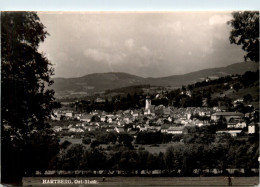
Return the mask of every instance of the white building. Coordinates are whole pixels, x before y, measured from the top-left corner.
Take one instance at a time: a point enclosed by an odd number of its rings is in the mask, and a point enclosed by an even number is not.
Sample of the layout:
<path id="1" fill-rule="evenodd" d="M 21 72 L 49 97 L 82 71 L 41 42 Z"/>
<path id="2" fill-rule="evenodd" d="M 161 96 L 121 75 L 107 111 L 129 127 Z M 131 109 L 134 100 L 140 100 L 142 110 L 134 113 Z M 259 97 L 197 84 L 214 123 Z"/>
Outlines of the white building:
<path id="1" fill-rule="evenodd" d="M 248 134 L 254 134 L 256 130 L 255 126 L 256 127 L 257 126 L 253 123 L 250 123 L 248 126 Z"/>
<path id="2" fill-rule="evenodd" d="M 182 134 L 183 132 L 184 127 L 169 127 L 167 131 L 168 134 Z"/>

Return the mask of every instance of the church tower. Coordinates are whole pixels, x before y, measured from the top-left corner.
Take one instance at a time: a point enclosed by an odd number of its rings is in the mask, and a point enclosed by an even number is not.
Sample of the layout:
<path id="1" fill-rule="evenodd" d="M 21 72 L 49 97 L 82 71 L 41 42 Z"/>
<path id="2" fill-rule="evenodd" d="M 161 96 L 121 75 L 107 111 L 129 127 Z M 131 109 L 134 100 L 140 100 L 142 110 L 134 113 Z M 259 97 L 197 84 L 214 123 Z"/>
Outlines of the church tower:
<path id="1" fill-rule="evenodd" d="M 145 107 L 144 114 L 151 114 L 150 110 L 151 106 L 151 99 L 149 95 L 147 95 L 146 98 L 146 102 Z"/>
<path id="2" fill-rule="evenodd" d="M 150 108 L 151 104 L 151 100 L 149 95 L 146 96 L 146 101 L 145 110 L 151 109 Z"/>

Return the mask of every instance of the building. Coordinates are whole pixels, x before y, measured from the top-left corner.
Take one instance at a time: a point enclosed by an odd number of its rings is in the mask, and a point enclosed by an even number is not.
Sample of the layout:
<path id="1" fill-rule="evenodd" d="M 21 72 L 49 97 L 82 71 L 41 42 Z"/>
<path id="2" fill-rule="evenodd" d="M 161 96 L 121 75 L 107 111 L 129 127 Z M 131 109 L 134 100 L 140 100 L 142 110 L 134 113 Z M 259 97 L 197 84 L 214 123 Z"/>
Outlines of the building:
<path id="1" fill-rule="evenodd" d="M 250 123 L 248 126 L 248 134 L 252 134 L 256 133 L 256 124 L 254 123 Z"/>
<path id="2" fill-rule="evenodd" d="M 228 128 L 234 128 L 239 129 L 240 128 L 241 129 L 246 127 L 246 122 L 243 121 L 239 119 L 230 118 L 232 119 L 228 122 L 227 127 Z"/>
<path id="3" fill-rule="evenodd" d="M 151 99 L 149 95 L 147 95 L 146 98 L 146 102 L 145 107 L 144 114 L 147 115 L 151 114 L 151 110 L 150 112 L 151 108 Z"/>
<path id="4" fill-rule="evenodd" d="M 242 130 L 224 130 L 222 131 L 217 131 L 216 134 L 229 134 L 234 137 L 236 137 L 240 132 L 241 134 Z"/>
<path id="5" fill-rule="evenodd" d="M 237 112 L 218 112 L 211 115 L 211 120 L 216 121 L 218 121 L 221 117 L 221 116 L 227 120 L 225 121 L 228 121 L 229 122 L 231 118 L 236 119 L 243 119 L 241 118 L 245 116 L 241 113 Z"/>
<path id="6" fill-rule="evenodd" d="M 67 117 L 72 118 L 73 116 L 73 111 L 66 111 L 65 113 L 65 117 Z"/>
<path id="7" fill-rule="evenodd" d="M 115 127 L 114 130 L 118 133 L 124 133 L 125 132 L 124 128 L 120 127 Z"/>
<path id="8" fill-rule="evenodd" d="M 80 116 L 80 121 L 90 122 L 92 118 L 92 115 L 84 115 Z"/>
<path id="9" fill-rule="evenodd" d="M 182 126 L 180 127 L 169 127 L 167 131 L 168 134 L 182 134 L 184 129 L 184 127 Z"/>

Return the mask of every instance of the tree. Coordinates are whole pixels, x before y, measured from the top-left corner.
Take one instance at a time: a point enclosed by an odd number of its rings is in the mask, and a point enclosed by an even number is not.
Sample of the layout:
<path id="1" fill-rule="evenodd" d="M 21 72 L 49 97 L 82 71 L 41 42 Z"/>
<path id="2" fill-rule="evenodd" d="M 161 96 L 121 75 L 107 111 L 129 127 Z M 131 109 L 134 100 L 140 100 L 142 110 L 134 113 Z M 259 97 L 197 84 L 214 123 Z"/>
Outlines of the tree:
<path id="1" fill-rule="evenodd" d="M 82 139 L 82 143 L 85 144 L 90 144 L 91 142 L 91 138 L 87 137 L 86 137 Z"/>
<path id="2" fill-rule="evenodd" d="M 242 45 L 242 49 L 248 53 L 244 56 L 245 60 L 249 59 L 256 62 L 259 62 L 259 11 L 246 11 L 242 12 L 241 11 L 237 12 L 232 12 L 233 19 L 227 23 L 233 28 L 230 34 L 230 35 L 229 39 L 231 44 L 233 44 Z"/>
<path id="3" fill-rule="evenodd" d="M 1 58 L 1 72 L 2 100 L 1 104 L 2 120 L 2 177 L 1 179 L 3 183 L 11 183 L 20 184 L 25 170 L 26 161 L 22 155 L 32 154 L 26 151 L 25 146 L 30 143 L 33 136 L 33 132 L 43 132 L 50 127 L 46 121 L 50 116 L 53 107 L 54 97 L 54 91 L 46 88 L 46 85 L 50 86 L 53 82 L 50 78 L 54 71 L 51 64 L 45 56 L 37 51 L 41 41 L 42 43 L 48 34 L 44 26 L 35 12 L 1 12 L 1 43 L 2 41 L 1 49 L 2 53 Z M 45 136 L 44 133 L 38 133 L 39 136 Z"/>
<path id="4" fill-rule="evenodd" d="M 243 95 L 245 96 L 243 97 L 245 102 L 251 102 L 253 99 L 252 95 L 248 94 L 245 94 L 247 95 Z"/>
<path id="5" fill-rule="evenodd" d="M 118 142 L 121 143 L 123 143 L 123 145 L 131 149 L 133 148 L 132 145 L 133 137 L 131 135 L 124 133 L 123 134 L 119 134 L 118 138 Z"/>
<path id="6" fill-rule="evenodd" d="M 100 144 L 100 142 L 96 140 L 95 140 L 91 142 L 90 147 L 94 149 L 94 148 L 99 146 Z"/>
<path id="7" fill-rule="evenodd" d="M 237 93 L 239 90 L 239 89 L 243 88 L 242 87 L 240 83 L 235 83 L 233 86 L 233 87 Z"/>
<path id="8" fill-rule="evenodd" d="M 61 167 L 63 167 L 59 169 L 61 169 L 69 171 L 70 170 L 78 170 L 82 168 L 83 166 L 83 155 L 85 154 L 84 147 L 83 145 L 79 144 L 75 144 L 73 145 L 63 152 L 64 153 L 60 155 L 61 159 Z"/>

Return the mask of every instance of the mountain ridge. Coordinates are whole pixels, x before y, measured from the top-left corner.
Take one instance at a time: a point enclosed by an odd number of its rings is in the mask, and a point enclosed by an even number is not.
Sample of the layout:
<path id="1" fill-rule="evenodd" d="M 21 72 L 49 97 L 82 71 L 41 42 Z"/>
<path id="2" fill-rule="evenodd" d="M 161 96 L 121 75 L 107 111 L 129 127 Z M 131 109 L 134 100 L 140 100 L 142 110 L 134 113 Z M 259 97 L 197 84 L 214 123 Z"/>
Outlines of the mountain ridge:
<path id="1" fill-rule="evenodd" d="M 154 86 L 164 86 L 179 87 L 201 81 L 207 77 L 221 77 L 233 74 L 242 74 L 248 71 L 255 71 L 259 68 L 258 63 L 252 62 L 243 62 L 229 65 L 225 67 L 211 68 L 206 69 L 188 73 L 180 75 L 175 75 L 155 78 L 151 77 L 146 78 L 139 76 L 123 72 L 92 73 L 81 77 L 67 78 L 63 78 L 61 77 L 57 78 L 53 78 L 54 82 L 52 88 L 54 89 L 56 97 L 64 97 L 80 95 L 90 95 L 94 93 L 99 93 L 109 89 L 113 89 L 130 86 L 137 85 L 141 85 L 148 84 Z"/>

